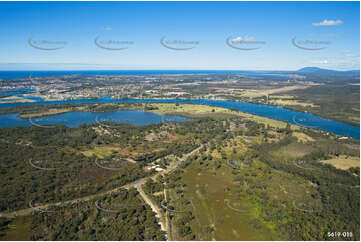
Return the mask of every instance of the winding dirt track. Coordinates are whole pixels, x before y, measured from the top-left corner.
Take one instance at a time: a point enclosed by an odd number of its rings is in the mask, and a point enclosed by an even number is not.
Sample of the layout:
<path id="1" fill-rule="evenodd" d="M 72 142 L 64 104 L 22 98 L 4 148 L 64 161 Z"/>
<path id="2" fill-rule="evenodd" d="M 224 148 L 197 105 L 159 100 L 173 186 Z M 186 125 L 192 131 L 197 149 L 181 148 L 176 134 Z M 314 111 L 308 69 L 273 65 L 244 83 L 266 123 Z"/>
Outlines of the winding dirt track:
<path id="1" fill-rule="evenodd" d="M 183 156 L 183 158 L 181 159 L 172 166 L 170 166 L 166 169 L 150 177 L 140 179 L 131 185 L 132 186 L 136 188 L 143 199 L 152 209 L 153 211 L 159 219 L 159 223 L 161 227 L 161 230 L 165 232 L 166 234 L 165 233 L 166 240 L 169 240 L 168 236 L 169 230 L 168 222 L 167 217 L 162 214 L 161 210 L 156 203 L 155 203 L 146 195 L 142 189 L 142 185 L 146 182 L 146 180 L 150 178 L 154 180 L 160 175 L 167 174 L 173 171 L 187 158 L 200 150 L 203 146 L 202 144 L 201 146 L 197 148 L 191 152 Z"/>
<path id="2" fill-rule="evenodd" d="M 165 232 L 166 241 L 167 239 L 168 241 L 168 235 L 167 237 L 168 231 L 168 229 L 166 225 L 167 224 L 165 220 L 166 220 L 162 214 L 162 213 L 157 204 L 153 203 L 152 201 L 145 193 L 142 189 L 141 186 L 143 185 L 135 185 L 136 188 L 143 199 L 151 208 L 152 210 L 156 215 L 156 216 L 159 220 L 159 222 L 158 222 L 161 227 L 161 230 Z"/>

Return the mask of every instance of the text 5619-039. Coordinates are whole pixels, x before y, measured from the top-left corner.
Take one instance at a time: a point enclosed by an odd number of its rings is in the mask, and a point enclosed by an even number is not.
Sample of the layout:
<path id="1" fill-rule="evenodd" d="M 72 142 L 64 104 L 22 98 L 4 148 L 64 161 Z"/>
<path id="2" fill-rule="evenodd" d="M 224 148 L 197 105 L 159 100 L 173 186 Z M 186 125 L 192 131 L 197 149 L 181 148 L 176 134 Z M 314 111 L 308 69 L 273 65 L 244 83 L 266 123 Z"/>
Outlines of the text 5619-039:
<path id="1" fill-rule="evenodd" d="M 327 235 L 329 237 L 341 237 L 345 238 L 352 237 L 353 235 L 353 233 L 351 232 L 328 232 Z"/>

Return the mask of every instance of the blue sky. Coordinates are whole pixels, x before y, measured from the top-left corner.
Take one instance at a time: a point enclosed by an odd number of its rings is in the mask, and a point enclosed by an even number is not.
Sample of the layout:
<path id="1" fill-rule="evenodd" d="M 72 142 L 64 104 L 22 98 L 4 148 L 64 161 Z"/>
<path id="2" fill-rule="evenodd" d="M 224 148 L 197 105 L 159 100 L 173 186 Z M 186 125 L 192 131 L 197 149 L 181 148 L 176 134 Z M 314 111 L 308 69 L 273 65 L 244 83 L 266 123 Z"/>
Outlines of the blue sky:
<path id="1" fill-rule="evenodd" d="M 360 23 L 360 2 L 138 2 L 0 2 L 0 70 L 39 70 L 158 69 L 213 69 L 236 70 L 292 70 L 310 66 L 342 70 L 359 69 Z M 44 50 L 44 48 L 59 48 L 54 50 Z M 178 49 L 192 47 L 186 51 Z M 243 47 L 241 50 L 230 46 Z M 119 48 L 127 48 L 122 50 L 113 50 Z"/>

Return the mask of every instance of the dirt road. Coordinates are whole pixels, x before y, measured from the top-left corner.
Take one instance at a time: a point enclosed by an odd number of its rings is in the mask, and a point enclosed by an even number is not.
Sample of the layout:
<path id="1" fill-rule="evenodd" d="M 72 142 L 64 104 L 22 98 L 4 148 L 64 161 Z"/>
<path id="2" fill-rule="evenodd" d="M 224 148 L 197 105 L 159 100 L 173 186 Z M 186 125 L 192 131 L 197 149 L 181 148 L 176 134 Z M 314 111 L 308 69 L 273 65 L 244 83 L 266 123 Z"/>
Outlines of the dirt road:
<path id="1" fill-rule="evenodd" d="M 188 157 L 193 154 L 199 151 L 203 146 L 203 145 L 197 148 L 191 152 L 185 155 L 176 163 L 172 166 L 170 166 L 166 169 L 155 174 L 151 176 L 139 179 L 133 182 L 116 188 L 108 191 L 102 192 L 96 194 L 83 197 L 66 201 L 64 201 L 35 206 L 29 206 L 29 208 L 19 210 L 7 213 L 0 213 L 0 217 L 13 218 L 19 216 L 25 216 L 30 214 L 36 211 L 47 211 L 45 210 L 52 206 L 60 207 L 69 205 L 81 202 L 88 201 L 95 199 L 96 197 L 108 195 L 117 192 L 122 189 L 128 189 L 132 187 L 138 188 L 137 187 L 144 184 L 149 178 L 156 179 L 160 175 L 169 173 L 175 170 L 181 163 L 183 161 Z M 30 203 L 31 205 L 31 200 Z"/>

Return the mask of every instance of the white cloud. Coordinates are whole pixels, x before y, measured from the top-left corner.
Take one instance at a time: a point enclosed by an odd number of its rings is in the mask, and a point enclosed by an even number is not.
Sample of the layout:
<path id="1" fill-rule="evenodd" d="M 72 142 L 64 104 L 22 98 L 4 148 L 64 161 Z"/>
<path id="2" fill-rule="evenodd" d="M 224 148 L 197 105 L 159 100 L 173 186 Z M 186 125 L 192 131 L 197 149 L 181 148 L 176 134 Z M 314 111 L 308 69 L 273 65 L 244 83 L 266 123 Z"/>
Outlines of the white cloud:
<path id="1" fill-rule="evenodd" d="M 312 23 L 313 26 L 335 26 L 340 25 L 344 22 L 341 20 L 329 20 L 325 19 L 324 21 L 317 23 Z"/>
<path id="2" fill-rule="evenodd" d="M 254 37 L 250 36 L 245 36 L 243 39 L 240 35 L 239 37 L 235 37 L 237 38 L 232 39 L 232 43 L 247 42 L 252 42 L 254 39 Z"/>
<path id="3" fill-rule="evenodd" d="M 241 37 L 237 37 L 233 39 L 232 40 L 233 44 L 234 43 L 242 41 L 243 38 Z"/>
<path id="4" fill-rule="evenodd" d="M 312 61 L 312 64 L 329 64 L 329 60 L 325 59 L 323 60 Z"/>

